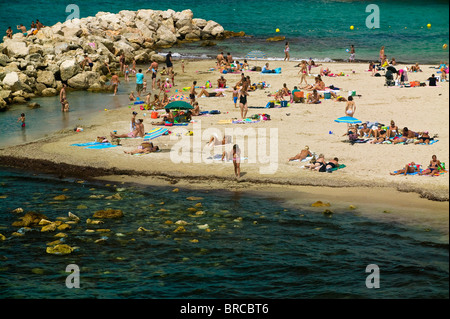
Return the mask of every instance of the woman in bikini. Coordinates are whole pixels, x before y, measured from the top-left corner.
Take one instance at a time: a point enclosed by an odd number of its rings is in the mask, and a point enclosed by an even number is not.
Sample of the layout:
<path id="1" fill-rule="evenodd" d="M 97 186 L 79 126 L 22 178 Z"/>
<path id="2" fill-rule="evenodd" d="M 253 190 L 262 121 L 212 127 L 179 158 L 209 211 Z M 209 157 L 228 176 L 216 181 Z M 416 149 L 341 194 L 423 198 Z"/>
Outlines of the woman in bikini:
<path id="1" fill-rule="evenodd" d="M 304 59 L 301 63 L 300 67 L 300 71 L 297 73 L 300 74 L 301 72 L 301 77 L 300 81 L 299 86 L 301 86 L 302 82 L 305 81 L 305 85 L 308 85 L 306 78 L 306 77 L 308 74 L 308 70 L 307 65 L 305 60 Z"/>
<path id="2" fill-rule="evenodd" d="M 399 137 L 399 138 L 391 140 L 393 144 L 397 144 L 402 142 L 406 142 L 408 139 L 409 134 L 408 129 L 407 127 L 404 127 L 402 131 L 402 136 Z"/>
<path id="3" fill-rule="evenodd" d="M 284 51 L 285 55 L 284 61 L 287 61 L 285 60 L 289 61 L 290 57 L 290 55 L 289 50 L 290 50 L 289 46 L 289 42 L 286 42 Z"/>
<path id="4" fill-rule="evenodd" d="M 400 174 L 406 175 L 409 173 L 419 172 L 420 165 L 417 165 L 413 162 L 406 164 L 404 169 L 399 170 L 395 172 L 391 172 L 390 175 L 402 175 Z"/>
<path id="5" fill-rule="evenodd" d="M 399 131 L 397 126 L 396 126 L 394 121 L 392 120 L 391 119 L 390 125 L 387 130 L 387 134 L 388 138 L 393 138 L 397 135 Z"/>
<path id="6" fill-rule="evenodd" d="M 239 104 L 241 112 L 241 118 L 242 120 L 245 119 L 248 111 L 248 103 L 247 99 L 248 93 L 247 94 L 248 86 L 248 82 L 246 81 L 244 81 L 240 90 L 239 91 Z"/>
<path id="7" fill-rule="evenodd" d="M 436 155 L 433 155 L 429 165 L 427 169 L 420 173 L 418 174 L 421 175 L 433 175 L 434 173 L 439 171 L 440 168 L 441 170 L 441 162 L 438 160 Z"/>
<path id="8" fill-rule="evenodd" d="M 428 131 L 424 131 L 420 137 L 421 138 L 413 143 L 416 144 L 424 143 L 428 145 L 433 138 L 431 138 Z"/>

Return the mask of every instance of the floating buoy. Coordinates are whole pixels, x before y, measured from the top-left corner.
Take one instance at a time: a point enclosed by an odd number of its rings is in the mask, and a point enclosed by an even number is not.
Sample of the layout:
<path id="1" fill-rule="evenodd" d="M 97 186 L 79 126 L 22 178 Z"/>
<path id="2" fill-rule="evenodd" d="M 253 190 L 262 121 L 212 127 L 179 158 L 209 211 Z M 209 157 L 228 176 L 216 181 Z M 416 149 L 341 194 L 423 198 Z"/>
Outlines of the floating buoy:
<path id="1" fill-rule="evenodd" d="M 443 49 L 447 49 L 448 45 L 446 44 L 444 44 L 443 47 Z"/>
<path id="2" fill-rule="evenodd" d="M 351 28 L 349 29 L 354 30 L 354 26 L 353 25 L 349 27 Z"/>
<path id="3" fill-rule="evenodd" d="M 277 33 L 281 31 L 280 30 L 278 27 L 276 30 Z"/>
<path id="4" fill-rule="evenodd" d="M 346 49 L 346 52 L 350 52 L 350 50 L 348 49 Z"/>
<path id="5" fill-rule="evenodd" d="M 427 24 L 427 28 L 431 28 L 431 24 Z"/>

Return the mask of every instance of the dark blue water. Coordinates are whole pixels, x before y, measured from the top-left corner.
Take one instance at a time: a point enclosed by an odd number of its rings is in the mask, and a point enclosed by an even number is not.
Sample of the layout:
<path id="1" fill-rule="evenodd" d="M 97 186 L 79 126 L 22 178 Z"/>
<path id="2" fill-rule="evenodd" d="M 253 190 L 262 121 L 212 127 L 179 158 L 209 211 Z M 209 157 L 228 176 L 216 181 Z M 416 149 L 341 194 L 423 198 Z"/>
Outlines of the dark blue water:
<path id="1" fill-rule="evenodd" d="M 366 60 L 378 59 L 378 53 L 381 46 L 386 46 L 386 53 L 389 59 L 394 57 L 399 61 L 427 63 L 438 63 L 442 60 L 448 61 L 448 49 L 442 49 L 444 43 L 448 44 L 449 32 L 449 2 L 444 0 L 416 1 L 396 1 L 380 0 L 375 2 L 363 1 L 303 0 L 250 0 L 243 2 L 239 0 L 218 0 L 213 2 L 204 0 L 188 0 L 181 2 L 168 2 L 164 0 L 147 1 L 143 0 L 124 1 L 103 0 L 97 1 L 79 0 L 75 2 L 79 8 L 81 17 L 94 16 L 100 11 L 116 13 L 122 10 L 134 10 L 145 9 L 166 10 L 170 8 L 177 11 L 192 9 L 195 18 L 218 21 L 226 30 L 243 31 L 254 37 L 250 39 L 236 39 L 219 43 L 217 47 L 203 48 L 193 45 L 189 50 L 179 49 L 185 55 L 217 54 L 221 50 L 231 51 L 234 56 L 243 56 L 250 50 L 257 49 L 266 51 L 270 58 L 283 58 L 284 42 L 266 43 L 264 39 L 277 35 L 285 36 L 291 45 L 291 58 L 296 59 L 312 57 L 318 59 L 348 59 L 347 50 L 351 44 L 355 45 L 357 59 Z M 2 0 L 3 5 L 8 4 L 8 10 L 0 10 L 0 30 L 5 30 L 10 24 L 14 29 L 17 24 L 22 23 L 28 27 L 33 20 L 38 19 L 46 25 L 52 25 L 58 22 L 64 22 L 71 12 L 66 12 L 66 8 L 70 2 L 59 0 L 49 2 L 41 0 L 32 1 L 18 0 L 12 3 Z M 366 19 L 371 12 L 366 12 L 366 6 L 372 3 L 378 5 L 380 14 L 380 29 L 367 28 Z M 431 24 L 431 28 L 427 29 L 427 24 Z M 349 29 L 353 24 L 354 30 Z M 280 33 L 275 32 L 278 27 Z"/>
<path id="2" fill-rule="evenodd" d="M 448 239 L 444 240 L 440 232 L 386 221 L 382 222 L 364 217 L 361 210 L 336 210 L 331 217 L 312 209 L 296 209 L 286 206 L 282 200 L 256 197 L 237 192 L 204 192 L 180 189 L 177 193 L 172 192 L 174 187 L 139 187 L 123 184 L 83 183 L 73 180 L 63 180 L 2 169 L 0 175 L 0 233 L 8 238 L 0 243 L 0 297 L 6 298 L 275 298 L 449 298 Z M 19 228 L 10 225 L 22 215 L 10 212 L 17 207 L 45 214 L 51 220 L 66 216 L 69 211 L 79 216 L 82 221 L 69 229 L 64 243 L 77 248 L 72 254 L 64 256 L 46 254 L 46 243 L 54 241 L 56 232 L 42 234 L 37 227 L 20 238 L 10 235 Z M 86 218 L 92 218 L 93 212 L 110 207 L 123 210 L 124 218 L 106 221 L 101 225 L 86 225 Z M 65 287 L 66 267 L 71 263 L 80 267 L 80 289 L 69 289 Z M 380 289 L 368 289 L 365 285 L 366 276 L 365 269 L 371 263 L 380 267 Z M 185 232 L 174 232 L 178 220 L 186 221 Z M 203 214 L 188 211 L 198 203 L 202 203 Z M 87 233 L 86 229 L 110 229 L 110 232 Z M 64 201 L 55 201 L 54 197 L 63 194 L 69 197 Z M 104 199 L 118 193 L 123 200 Z M 192 201 L 186 199 L 191 196 L 200 196 L 204 199 Z M 149 231 L 141 232 L 137 231 L 140 226 Z M 106 240 L 102 243 L 94 243 L 101 238 Z"/>

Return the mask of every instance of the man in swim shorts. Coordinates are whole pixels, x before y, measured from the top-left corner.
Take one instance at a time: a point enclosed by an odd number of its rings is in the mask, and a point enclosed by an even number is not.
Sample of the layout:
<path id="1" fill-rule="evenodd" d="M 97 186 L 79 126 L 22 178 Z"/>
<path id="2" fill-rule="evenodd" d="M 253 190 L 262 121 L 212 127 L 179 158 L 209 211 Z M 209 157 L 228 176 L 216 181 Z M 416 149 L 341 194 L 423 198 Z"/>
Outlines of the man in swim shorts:
<path id="1" fill-rule="evenodd" d="M 140 97 L 143 89 L 144 74 L 142 73 L 142 69 L 139 69 L 137 74 L 136 72 L 136 86 L 137 96 Z"/>

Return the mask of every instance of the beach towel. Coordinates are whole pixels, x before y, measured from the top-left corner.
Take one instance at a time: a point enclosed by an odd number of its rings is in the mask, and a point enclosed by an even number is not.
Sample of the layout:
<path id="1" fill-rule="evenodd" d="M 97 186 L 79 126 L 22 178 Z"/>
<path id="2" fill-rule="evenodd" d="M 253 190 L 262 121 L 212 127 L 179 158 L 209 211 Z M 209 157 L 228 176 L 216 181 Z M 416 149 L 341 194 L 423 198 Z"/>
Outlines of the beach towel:
<path id="1" fill-rule="evenodd" d="M 164 135 L 168 134 L 169 130 L 166 128 L 156 128 L 151 131 L 145 134 L 144 139 L 144 141 L 153 139 L 158 137 Z"/>
<path id="2" fill-rule="evenodd" d="M 347 166 L 343 164 L 339 164 L 339 166 L 331 169 L 331 171 L 336 171 L 340 169 L 342 169 L 346 167 Z"/>
<path id="3" fill-rule="evenodd" d="M 216 154 L 213 156 L 211 156 L 206 159 L 211 159 L 215 161 L 219 161 L 222 162 L 222 154 Z M 248 159 L 248 157 L 241 157 L 241 162 Z M 228 161 L 224 159 L 223 163 L 224 162 L 230 162 L 231 164 L 232 160 L 228 160 Z"/>
<path id="4" fill-rule="evenodd" d="M 418 175 L 419 171 L 421 173 L 423 170 L 424 169 L 420 168 L 418 173 L 417 171 L 412 173 L 407 173 L 407 175 Z M 396 173 L 399 171 L 399 170 L 395 171 L 393 172 Z M 401 175 L 400 173 L 399 175 Z"/>
<path id="5" fill-rule="evenodd" d="M 98 142 L 89 142 L 87 143 L 72 144 L 69 146 L 76 146 L 80 147 L 89 146 L 100 144 L 102 143 Z"/>
<path id="6" fill-rule="evenodd" d="M 110 143 L 101 143 L 97 145 L 94 145 L 90 146 L 84 148 L 86 149 L 104 149 L 109 148 L 116 147 L 119 145 L 114 145 Z"/>
<path id="7" fill-rule="evenodd" d="M 260 122 L 259 120 L 245 119 L 243 120 L 236 120 L 232 121 L 232 124 L 251 124 Z"/>

